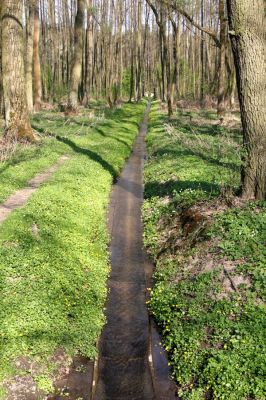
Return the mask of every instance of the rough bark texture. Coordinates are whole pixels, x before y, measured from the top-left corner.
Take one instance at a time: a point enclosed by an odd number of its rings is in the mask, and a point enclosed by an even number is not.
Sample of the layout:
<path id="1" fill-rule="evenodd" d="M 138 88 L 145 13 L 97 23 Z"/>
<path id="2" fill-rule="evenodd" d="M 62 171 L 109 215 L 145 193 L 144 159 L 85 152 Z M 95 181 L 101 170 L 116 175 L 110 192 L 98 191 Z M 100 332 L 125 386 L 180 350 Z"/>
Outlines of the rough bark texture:
<path id="1" fill-rule="evenodd" d="M 82 67 L 82 59 L 83 45 L 82 41 L 85 12 L 87 1 L 85 0 L 78 0 L 78 7 L 76 16 L 75 21 L 75 25 L 74 54 L 71 71 L 70 82 L 70 87 L 68 103 L 69 109 L 75 110 L 78 105 L 78 90 L 81 79 Z"/>
<path id="2" fill-rule="evenodd" d="M 5 0 L 2 5 L 2 59 L 3 81 L 3 86 L 5 110 L 5 133 L 8 138 L 15 138 L 21 140 L 33 140 L 34 138 L 29 119 L 26 97 L 25 77 L 24 58 L 24 43 L 22 17 L 23 2 L 15 0 Z"/>
<path id="3" fill-rule="evenodd" d="M 243 167 L 243 185 L 242 189 L 243 197 L 249 199 L 266 199 L 266 114 L 265 110 L 266 100 L 266 85 L 265 74 L 266 56 L 265 57 L 266 41 L 265 4 L 264 0 L 227 0 L 231 38 L 237 74 L 237 80 L 243 128 L 244 140 L 244 144 L 246 151 L 245 161 Z"/>

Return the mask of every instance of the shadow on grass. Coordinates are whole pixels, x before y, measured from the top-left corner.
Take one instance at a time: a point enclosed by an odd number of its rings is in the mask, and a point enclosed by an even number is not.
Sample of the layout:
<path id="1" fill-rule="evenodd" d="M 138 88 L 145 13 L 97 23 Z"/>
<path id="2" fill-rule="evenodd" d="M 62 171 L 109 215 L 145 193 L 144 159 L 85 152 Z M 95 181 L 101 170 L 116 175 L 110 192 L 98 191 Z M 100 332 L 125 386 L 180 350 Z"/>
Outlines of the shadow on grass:
<path id="1" fill-rule="evenodd" d="M 205 181 L 186 181 L 171 180 L 161 183 L 155 181 L 147 182 L 145 185 L 145 194 L 144 192 L 145 199 L 149 199 L 157 196 L 162 197 L 173 194 L 173 191 L 178 191 L 176 192 L 183 191 L 188 189 L 195 190 L 201 190 L 208 194 L 213 194 L 217 195 L 220 193 L 221 189 L 220 185 L 214 183 L 210 183 Z"/>
<path id="2" fill-rule="evenodd" d="M 125 141 L 124 140 L 110 135 L 105 133 L 103 130 L 97 127 L 94 127 L 94 130 L 102 136 L 108 138 L 109 138 L 118 142 L 124 145 L 129 149 L 131 150 L 131 146 L 129 146 L 129 144 Z"/>
<path id="3" fill-rule="evenodd" d="M 61 142 L 69 146 L 74 152 L 88 156 L 90 159 L 98 163 L 107 171 L 111 174 L 113 178 L 116 178 L 117 174 L 116 170 L 113 167 L 113 166 L 103 159 L 101 156 L 94 152 L 88 149 L 83 148 L 78 146 L 71 140 L 67 138 L 56 136 L 56 139 Z"/>
<path id="4" fill-rule="evenodd" d="M 188 148 L 183 150 L 177 150 L 166 148 L 164 149 L 160 149 L 154 152 L 153 156 L 157 157 L 161 157 L 165 155 L 170 154 L 174 156 L 176 159 L 176 157 L 193 156 L 197 157 L 210 164 L 229 169 L 233 171 L 239 171 L 239 166 L 233 163 L 229 163 L 223 162 L 217 159 L 207 156 L 200 152 L 189 150 Z"/>

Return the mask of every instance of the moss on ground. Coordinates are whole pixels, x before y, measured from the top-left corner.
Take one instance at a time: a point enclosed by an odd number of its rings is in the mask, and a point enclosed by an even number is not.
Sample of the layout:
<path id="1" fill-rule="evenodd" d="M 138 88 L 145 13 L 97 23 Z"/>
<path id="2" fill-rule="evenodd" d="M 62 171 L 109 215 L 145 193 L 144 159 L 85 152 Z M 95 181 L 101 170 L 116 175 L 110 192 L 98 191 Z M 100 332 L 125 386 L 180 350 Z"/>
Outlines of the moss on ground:
<path id="1" fill-rule="evenodd" d="M 205 112 L 178 112 L 170 122 L 156 103 L 151 113 L 150 130 L 147 138 L 148 152 L 148 161 L 145 168 L 145 201 L 143 211 L 145 230 L 145 244 L 157 264 L 149 307 L 161 330 L 163 343 L 168 353 L 173 376 L 177 383 L 179 398 L 193 400 L 214 399 L 233 400 L 252 399 L 261 400 L 266 398 L 265 362 L 266 358 L 265 318 L 266 214 L 266 202 L 243 202 L 235 197 L 240 183 L 241 137 L 239 131 L 220 126 L 214 114 Z"/>
<path id="2" fill-rule="evenodd" d="M 66 121 L 63 115 L 52 113 L 41 113 L 35 116 L 33 122 L 35 129 L 41 133 L 41 141 L 36 145 L 29 148 L 20 148 L 2 168 L 0 172 L 1 180 L 1 199 L 5 198 L 14 190 L 24 185 L 26 181 L 36 173 L 56 161 L 60 154 L 68 153 L 71 157 L 46 183 L 42 185 L 23 208 L 14 212 L 1 226 L 0 243 L 0 356 L 1 360 L 0 377 L 1 382 L 18 372 L 14 366 L 16 360 L 23 356 L 37 363 L 36 372 L 28 371 L 36 382 L 45 382 L 40 388 L 48 387 L 54 372 L 54 366 L 50 359 L 57 349 L 63 348 L 67 354 L 73 355 L 78 352 L 90 358 L 94 358 L 96 354 L 96 341 L 105 322 L 103 310 L 106 298 L 106 281 L 109 271 L 108 244 L 108 235 L 106 225 L 106 212 L 113 180 L 118 174 L 131 151 L 132 144 L 138 131 L 138 126 L 144 111 L 144 104 L 139 105 L 126 105 L 114 112 L 101 110 L 101 115 L 90 121 L 85 114 Z"/>

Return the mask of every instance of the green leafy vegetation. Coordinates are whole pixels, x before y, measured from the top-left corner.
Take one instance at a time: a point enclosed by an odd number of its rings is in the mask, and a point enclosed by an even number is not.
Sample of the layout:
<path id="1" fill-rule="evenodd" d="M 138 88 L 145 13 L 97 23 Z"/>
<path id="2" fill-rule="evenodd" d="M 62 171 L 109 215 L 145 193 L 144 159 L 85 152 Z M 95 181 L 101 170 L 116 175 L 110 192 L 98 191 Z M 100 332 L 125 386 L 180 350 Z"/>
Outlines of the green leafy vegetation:
<path id="1" fill-rule="evenodd" d="M 130 152 L 144 109 L 144 104 L 138 105 L 126 105 L 115 111 L 101 111 L 102 117 L 91 126 L 85 115 L 76 116 L 66 121 L 63 116 L 53 113 L 40 113 L 34 117 L 35 130 L 42 132 L 40 144 L 28 149 L 20 149 L 4 167 L 2 173 L 6 178 L 1 185 L 5 188 L 2 192 L 4 197 L 13 189 L 19 187 L 34 173 L 55 161 L 59 154 L 68 153 L 70 157 L 51 178 L 39 188 L 25 207 L 12 213 L 1 227 L 0 244 L 0 334 L 1 382 L 16 373 L 26 373 L 15 369 L 15 363 L 22 355 L 37 363 L 36 373 L 28 372 L 34 375 L 34 379 L 42 390 L 49 391 L 54 371 L 52 356 L 57 349 L 63 348 L 67 354 L 73 355 L 78 352 L 92 359 L 96 354 L 96 341 L 105 322 L 103 310 L 106 298 L 106 281 L 109 271 L 108 246 L 108 236 L 106 226 L 106 212 L 113 179 L 117 176 Z M 21 170 L 24 166 L 27 170 L 23 176 Z M 12 180 L 14 185 L 8 185 Z"/>
<path id="2" fill-rule="evenodd" d="M 266 202 L 242 202 L 233 196 L 238 190 L 240 175 L 239 169 L 241 154 L 239 150 L 240 134 L 236 129 L 222 127 L 211 112 L 180 112 L 169 122 L 158 106 L 154 104 L 151 117 L 149 134 L 147 138 L 148 156 L 145 172 L 145 201 L 143 211 L 145 230 L 145 244 L 156 263 L 156 269 L 149 308 L 161 330 L 163 343 L 168 353 L 173 376 L 177 383 L 179 397 L 188 400 L 219 399 L 224 400 L 264 399 L 266 395 L 265 374 L 266 339 L 265 312 L 266 220 Z"/>

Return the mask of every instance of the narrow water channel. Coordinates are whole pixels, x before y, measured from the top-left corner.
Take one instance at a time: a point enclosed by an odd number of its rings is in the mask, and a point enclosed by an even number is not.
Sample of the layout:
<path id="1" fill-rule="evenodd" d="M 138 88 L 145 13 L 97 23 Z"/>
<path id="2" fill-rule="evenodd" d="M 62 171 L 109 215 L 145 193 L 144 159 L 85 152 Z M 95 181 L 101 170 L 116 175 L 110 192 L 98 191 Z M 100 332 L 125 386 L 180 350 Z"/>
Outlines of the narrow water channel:
<path id="1" fill-rule="evenodd" d="M 112 192 L 109 214 L 109 229 L 111 237 L 110 249 L 111 257 L 111 273 L 109 281 L 109 295 L 107 305 L 107 322 L 99 342 L 99 359 L 95 376 L 96 384 L 92 400 L 171 400 L 175 398 L 173 386 L 168 377 L 167 362 L 159 346 L 156 332 L 150 323 L 146 305 L 147 294 L 146 290 L 151 274 L 151 269 L 143 248 L 143 229 L 141 217 L 141 209 L 143 201 L 143 168 L 145 153 L 144 139 L 147 132 L 147 125 L 150 108 L 150 102 L 145 113 L 144 120 L 140 127 L 139 134 L 134 145 L 132 154 Z"/>

